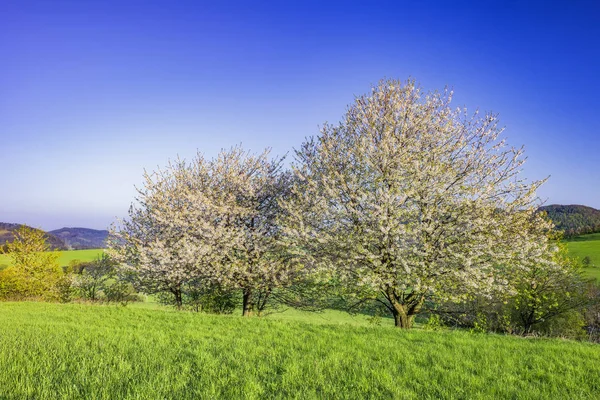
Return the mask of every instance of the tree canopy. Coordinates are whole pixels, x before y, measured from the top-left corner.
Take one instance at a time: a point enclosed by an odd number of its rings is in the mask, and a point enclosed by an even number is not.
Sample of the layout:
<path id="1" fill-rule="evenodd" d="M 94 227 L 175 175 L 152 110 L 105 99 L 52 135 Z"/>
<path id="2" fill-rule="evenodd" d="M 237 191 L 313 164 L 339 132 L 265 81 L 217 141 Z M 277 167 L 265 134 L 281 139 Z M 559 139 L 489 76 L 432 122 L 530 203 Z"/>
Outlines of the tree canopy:
<path id="1" fill-rule="evenodd" d="M 13 231 L 14 240 L 6 244 L 8 255 L 11 261 L 11 266 L 1 272 L 0 279 L 0 297 L 15 299 L 23 298 L 56 299 L 60 298 L 60 287 L 65 277 L 63 272 L 58 263 L 59 252 L 52 251 L 46 235 L 42 230 L 36 229 L 22 225 Z"/>
<path id="2" fill-rule="evenodd" d="M 372 299 L 384 305 L 394 317 L 398 327 L 409 327 L 428 293 L 451 296 L 470 291 L 486 292 L 509 289 L 510 275 L 533 266 L 552 264 L 553 247 L 547 236 L 553 225 L 537 213 L 536 190 L 544 181 L 525 182 L 520 173 L 524 160 L 522 149 L 511 148 L 500 137 L 502 132 L 495 114 L 468 114 L 466 110 L 451 107 L 451 91 L 425 93 L 414 81 L 402 82 L 389 80 L 380 82 L 370 94 L 358 97 L 338 125 L 325 124 L 320 135 L 306 141 L 296 153 L 295 173 L 299 182 L 284 205 L 286 216 L 284 232 L 288 248 L 298 257 L 314 262 L 352 287 L 358 300 Z"/>
<path id="3" fill-rule="evenodd" d="M 280 229 L 276 220 L 279 210 L 279 199 L 287 195 L 291 181 L 291 175 L 281 169 L 282 160 L 270 160 L 268 150 L 259 155 L 252 155 L 238 147 L 223 151 L 214 160 L 208 160 L 199 154 L 192 162 L 177 161 L 169 165 L 168 169 L 145 174 L 144 187 L 139 190 L 138 203 L 131 207 L 128 219 L 112 230 L 112 254 L 138 276 L 141 286 L 150 291 L 170 291 L 175 296 L 177 305 L 181 306 L 183 292 L 191 287 L 216 287 L 220 289 L 238 289 L 242 292 L 244 315 L 250 314 L 256 305 L 260 311 L 273 289 L 287 285 L 295 273 L 283 255 L 277 241 Z"/>

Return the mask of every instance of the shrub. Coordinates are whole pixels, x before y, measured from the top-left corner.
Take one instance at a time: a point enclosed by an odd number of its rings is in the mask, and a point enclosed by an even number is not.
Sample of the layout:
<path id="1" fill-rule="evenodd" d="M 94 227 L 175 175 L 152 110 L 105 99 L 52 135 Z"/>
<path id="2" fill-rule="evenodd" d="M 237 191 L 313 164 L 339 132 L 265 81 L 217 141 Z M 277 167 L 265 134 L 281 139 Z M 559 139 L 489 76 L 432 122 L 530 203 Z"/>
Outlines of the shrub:
<path id="1" fill-rule="evenodd" d="M 118 303 L 124 306 L 130 302 L 139 301 L 139 298 L 135 292 L 132 286 L 128 283 L 120 280 L 116 280 L 104 288 L 104 292 L 105 296 L 104 298 L 107 302 L 111 302 Z"/>
<path id="2" fill-rule="evenodd" d="M 561 337 L 565 338 L 582 340 L 587 338 L 585 328 L 586 322 L 584 316 L 580 311 L 575 310 L 571 310 L 538 324 L 533 332 L 542 336 Z"/>
<path id="3" fill-rule="evenodd" d="M 60 302 L 65 303 L 71 301 L 76 292 L 76 288 L 74 286 L 73 277 L 69 275 L 65 275 L 59 279 L 55 287 L 56 289 L 57 298 Z"/>
<path id="4" fill-rule="evenodd" d="M 181 308 L 197 312 L 202 312 L 218 314 L 231 314 L 239 304 L 239 299 L 235 292 L 231 290 L 227 290 L 217 287 L 187 286 L 181 289 L 182 295 L 182 304 Z M 178 307 L 179 308 L 177 300 L 173 293 L 164 291 L 158 294 L 157 299 L 162 304 Z"/>
<path id="5" fill-rule="evenodd" d="M 80 297 L 85 300 L 94 301 L 100 300 L 101 296 L 106 294 L 107 283 L 116 277 L 116 263 L 105 254 L 92 262 L 82 262 L 70 264 L 70 268 L 76 273 L 74 285 Z"/>

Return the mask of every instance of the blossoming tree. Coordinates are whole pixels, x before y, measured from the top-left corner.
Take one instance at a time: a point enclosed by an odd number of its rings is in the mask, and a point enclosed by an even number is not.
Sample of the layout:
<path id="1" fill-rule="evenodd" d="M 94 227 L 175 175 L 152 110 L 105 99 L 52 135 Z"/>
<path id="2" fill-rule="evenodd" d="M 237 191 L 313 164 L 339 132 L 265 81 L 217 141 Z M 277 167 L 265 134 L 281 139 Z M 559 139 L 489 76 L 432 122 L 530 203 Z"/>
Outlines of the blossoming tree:
<path id="1" fill-rule="evenodd" d="M 134 273 L 147 291 L 168 291 L 174 294 L 178 307 L 182 305 L 182 293 L 186 285 L 214 286 L 224 289 L 239 289 L 243 296 L 243 315 L 252 314 L 256 304 L 259 312 L 266 303 L 273 289 L 287 285 L 294 274 L 294 267 L 287 262 L 277 240 L 279 229 L 275 219 L 279 209 L 279 199 L 288 195 L 291 178 L 290 173 L 282 170 L 282 159 L 270 160 L 268 151 L 254 156 L 237 147 L 228 151 L 222 151 L 214 160 L 208 160 L 199 154 L 192 162 L 177 161 L 169 165 L 167 169 L 145 174 L 145 183 L 129 213 L 129 218 L 112 230 L 111 253 L 128 269 Z"/>
<path id="2" fill-rule="evenodd" d="M 527 182 L 521 178 L 522 150 L 509 147 L 500 138 L 501 131 L 495 115 L 468 115 L 465 110 L 451 107 L 452 93 L 448 91 L 425 93 L 412 80 L 405 83 L 391 80 L 380 82 L 370 94 L 356 98 L 339 125 L 325 125 L 319 137 L 308 139 L 296 153 L 295 173 L 300 182 L 282 205 L 285 212 L 284 240 L 291 253 L 321 267 L 346 283 L 360 299 L 370 299 L 382 303 L 394 317 L 396 326 L 409 328 L 428 294 L 451 296 L 471 290 L 482 293 L 497 290 L 510 290 L 510 275 L 535 265 L 551 265 L 553 247 L 546 237 L 551 224 L 537 213 L 536 190 L 544 181 Z"/>

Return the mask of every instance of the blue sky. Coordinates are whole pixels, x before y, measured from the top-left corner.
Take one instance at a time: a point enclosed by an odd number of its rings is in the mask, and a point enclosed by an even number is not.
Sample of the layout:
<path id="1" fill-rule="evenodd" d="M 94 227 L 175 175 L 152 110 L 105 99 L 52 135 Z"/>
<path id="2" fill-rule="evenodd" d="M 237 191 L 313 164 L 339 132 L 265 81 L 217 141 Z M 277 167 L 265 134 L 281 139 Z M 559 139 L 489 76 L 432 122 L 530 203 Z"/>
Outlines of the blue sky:
<path id="1" fill-rule="evenodd" d="M 523 174 L 529 179 L 551 178 L 538 194 L 549 203 L 582 204 L 600 208 L 600 78 L 600 7 L 592 2 L 475 2 L 281 1 L 277 2 L 127 1 L 49 1 L 3 0 L 0 6 L 0 151 L 3 168 L 0 213 L 1 222 L 20 222 L 50 230 L 68 225 L 103 229 L 118 217 L 125 217 L 144 168 L 152 170 L 178 155 L 191 158 L 197 149 L 209 156 L 236 143 L 257 152 L 268 146 L 277 154 L 284 154 L 315 133 L 325 121 L 338 122 L 350 102 L 382 78 L 417 79 L 425 89 L 441 89 L 447 84 L 455 90 L 455 104 L 498 113 L 510 145 L 524 145 L 529 159 Z"/>

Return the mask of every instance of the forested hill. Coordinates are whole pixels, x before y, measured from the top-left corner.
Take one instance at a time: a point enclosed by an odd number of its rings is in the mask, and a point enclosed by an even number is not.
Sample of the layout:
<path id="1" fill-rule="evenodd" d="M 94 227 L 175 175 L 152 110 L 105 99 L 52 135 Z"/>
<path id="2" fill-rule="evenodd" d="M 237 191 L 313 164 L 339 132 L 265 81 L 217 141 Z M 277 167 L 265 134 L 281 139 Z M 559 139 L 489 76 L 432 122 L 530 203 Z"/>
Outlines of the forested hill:
<path id="1" fill-rule="evenodd" d="M 22 226 L 21 224 L 8 223 L 4 223 L 0 222 L 0 247 L 3 247 L 7 242 L 11 242 L 14 238 L 14 232 Z M 56 236 L 46 232 L 48 242 L 52 249 L 63 250 L 67 248 L 65 242 Z"/>
<path id="2" fill-rule="evenodd" d="M 566 237 L 590 233 L 600 232 L 600 210 L 585 206 L 579 205 L 551 205 L 540 207 L 540 210 L 547 212 L 549 217 L 554 223 L 558 230 L 564 231 Z"/>
<path id="3" fill-rule="evenodd" d="M 48 242 L 52 249 L 63 250 L 71 250 L 94 249 L 106 247 L 106 241 L 108 234 L 108 230 L 99 230 L 84 228 L 61 228 L 61 229 L 45 232 Z M 14 238 L 14 231 L 21 227 L 21 224 L 9 223 L 4 223 L 0 222 L 0 248 L 4 247 L 7 242 L 11 242 Z"/>
<path id="4" fill-rule="evenodd" d="M 62 228 L 57 230 L 49 231 L 50 234 L 59 238 L 65 242 L 68 248 L 77 250 L 82 249 L 94 249 L 107 247 L 105 242 L 108 236 L 108 230 L 99 230 L 84 228 Z"/>

